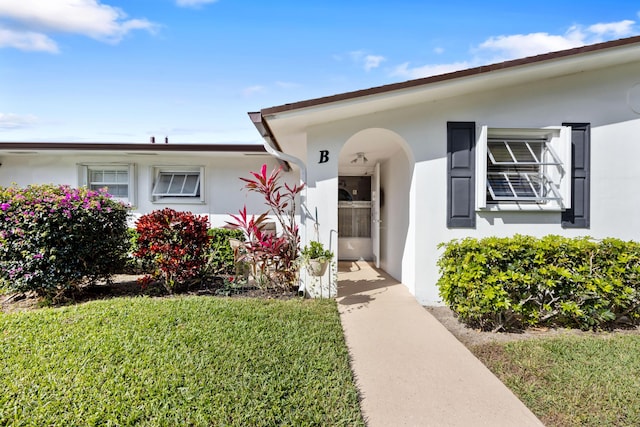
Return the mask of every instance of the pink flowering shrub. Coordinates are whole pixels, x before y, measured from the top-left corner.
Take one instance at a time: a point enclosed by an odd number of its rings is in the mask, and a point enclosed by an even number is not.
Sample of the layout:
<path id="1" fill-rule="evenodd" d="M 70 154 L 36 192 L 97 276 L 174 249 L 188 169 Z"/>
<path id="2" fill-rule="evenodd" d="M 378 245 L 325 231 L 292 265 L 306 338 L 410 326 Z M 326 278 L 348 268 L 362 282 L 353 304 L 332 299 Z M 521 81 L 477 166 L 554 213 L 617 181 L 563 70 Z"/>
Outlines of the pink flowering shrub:
<path id="1" fill-rule="evenodd" d="M 111 199 L 107 192 L 72 188 L 68 186 L 32 185 L 25 188 L 14 186 L 0 189 L 0 279 L 5 287 L 14 292 L 34 291 L 41 296 L 52 296 L 86 282 L 92 282 L 101 279 L 108 279 L 123 266 L 129 246 L 127 228 L 128 206 Z"/>

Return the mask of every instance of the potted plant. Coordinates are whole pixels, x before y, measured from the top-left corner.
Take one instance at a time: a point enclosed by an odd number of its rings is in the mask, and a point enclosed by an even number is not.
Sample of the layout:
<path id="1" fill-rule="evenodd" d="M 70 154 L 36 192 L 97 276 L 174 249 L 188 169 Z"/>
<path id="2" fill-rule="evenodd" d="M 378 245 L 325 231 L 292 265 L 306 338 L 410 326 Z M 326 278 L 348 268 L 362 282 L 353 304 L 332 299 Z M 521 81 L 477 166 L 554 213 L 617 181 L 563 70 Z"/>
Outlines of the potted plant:
<path id="1" fill-rule="evenodd" d="M 305 265 L 310 274 L 314 276 L 323 276 L 325 273 L 328 266 L 334 255 L 331 251 L 323 247 L 322 243 L 315 241 L 310 241 L 308 245 L 303 248 L 301 252 L 302 258 Z"/>

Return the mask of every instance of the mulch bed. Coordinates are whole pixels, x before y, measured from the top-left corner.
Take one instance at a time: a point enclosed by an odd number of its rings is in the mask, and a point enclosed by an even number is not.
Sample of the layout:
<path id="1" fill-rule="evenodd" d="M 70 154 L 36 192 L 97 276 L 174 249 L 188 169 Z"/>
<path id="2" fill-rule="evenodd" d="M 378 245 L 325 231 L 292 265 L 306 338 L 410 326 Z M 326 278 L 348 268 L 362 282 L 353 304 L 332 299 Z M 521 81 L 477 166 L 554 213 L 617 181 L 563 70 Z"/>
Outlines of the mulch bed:
<path id="1" fill-rule="evenodd" d="M 551 338 L 569 335 L 584 336 L 607 336 L 613 333 L 618 334 L 633 334 L 640 335 L 640 327 L 629 327 L 629 328 L 595 332 L 591 331 L 584 331 L 577 329 L 540 327 L 532 328 L 517 332 L 488 332 L 470 328 L 463 324 L 451 310 L 447 307 L 442 306 L 440 307 L 424 307 L 463 344 L 474 352 L 479 351 L 488 344 L 501 343 L 528 339 L 541 338 Z"/>
<path id="2" fill-rule="evenodd" d="M 61 306 L 108 298 L 145 296 L 150 297 L 167 297 L 171 296 L 161 284 L 153 283 L 143 286 L 137 281 L 143 275 L 127 274 L 119 274 L 113 276 L 112 284 L 101 283 L 85 286 L 59 296 L 53 301 L 44 301 L 33 292 L 25 293 L 0 295 L 0 312 L 6 313 L 36 309 L 45 306 Z M 192 286 L 183 292 L 176 293 L 172 295 L 205 295 L 236 298 L 291 299 L 298 298 L 298 293 L 294 291 L 263 289 L 253 286 L 225 286 L 224 279 L 220 277 L 210 282 L 203 282 Z"/>

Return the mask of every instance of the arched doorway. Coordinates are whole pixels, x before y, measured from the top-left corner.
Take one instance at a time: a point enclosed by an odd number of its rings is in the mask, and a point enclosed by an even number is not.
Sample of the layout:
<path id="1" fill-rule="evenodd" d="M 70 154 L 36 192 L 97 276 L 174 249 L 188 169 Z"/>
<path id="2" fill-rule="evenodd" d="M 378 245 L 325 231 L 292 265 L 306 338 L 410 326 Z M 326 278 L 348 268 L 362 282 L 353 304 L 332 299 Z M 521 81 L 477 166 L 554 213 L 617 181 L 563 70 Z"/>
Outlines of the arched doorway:
<path id="1" fill-rule="evenodd" d="M 370 128 L 359 131 L 349 138 L 342 148 L 339 155 L 338 202 L 338 255 L 340 260 L 355 260 L 362 259 L 373 262 L 398 280 L 402 280 L 402 265 L 405 257 L 409 225 L 410 205 L 409 197 L 413 173 L 413 156 L 406 141 L 395 132 L 382 128 Z"/>

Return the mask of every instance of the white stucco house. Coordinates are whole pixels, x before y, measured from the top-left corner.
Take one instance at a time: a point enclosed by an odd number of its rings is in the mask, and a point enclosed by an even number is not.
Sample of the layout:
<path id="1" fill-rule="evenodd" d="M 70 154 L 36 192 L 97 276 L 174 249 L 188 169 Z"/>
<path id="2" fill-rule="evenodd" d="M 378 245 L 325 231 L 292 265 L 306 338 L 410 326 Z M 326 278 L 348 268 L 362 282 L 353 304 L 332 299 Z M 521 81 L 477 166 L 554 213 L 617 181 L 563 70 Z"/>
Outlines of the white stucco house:
<path id="1" fill-rule="evenodd" d="M 237 213 L 245 204 L 249 212 L 258 214 L 267 210 L 260 198 L 243 190 L 243 183 L 238 177 L 249 177 L 249 171 L 259 171 L 262 164 L 268 164 L 270 170 L 278 167 L 281 162 L 269 155 L 260 144 L 234 144 L 136 143 L 28 142 L 0 142 L 0 186 L 8 186 L 14 183 L 22 187 L 32 184 L 65 184 L 73 187 L 86 186 L 93 188 L 106 187 L 114 197 L 131 205 L 133 214 L 132 221 L 139 215 L 167 207 L 207 216 L 212 227 L 222 226 L 230 219 L 229 213 Z M 286 179 L 297 183 L 297 173 L 287 173 Z"/>
<path id="2" fill-rule="evenodd" d="M 283 163 L 287 168 L 285 180 L 306 182 L 300 218 L 303 241 L 318 240 L 335 251 L 339 260 L 368 259 L 404 284 L 421 304 L 438 304 L 441 300 L 437 290 L 439 244 L 457 238 L 521 234 L 607 237 L 640 240 L 640 133 L 640 37 L 633 37 L 435 76 L 267 108 L 248 114 L 264 140 L 264 145 L 155 143 L 151 144 L 35 142 L 0 142 L 0 186 L 45 183 L 107 187 L 112 194 L 133 206 L 136 215 L 167 207 L 209 216 L 211 226 L 221 226 L 244 205 L 254 214 L 265 211 L 259 196 L 244 191 L 239 178 L 267 163 L 270 170 Z M 308 294 L 315 295 L 317 278 L 301 277 Z M 324 281 L 335 295 L 335 262 Z"/>
<path id="3" fill-rule="evenodd" d="M 267 150 L 289 162 L 307 184 L 302 221 L 306 240 L 316 239 L 336 249 L 340 260 L 369 259 L 406 286 L 421 304 L 437 304 L 441 300 L 437 289 L 439 244 L 458 237 L 510 236 L 514 234 L 613 237 L 637 241 L 640 236 L 640 37 L 633 37 L 415 80 L 272 107 L 248 114 L 265 140 Z"/>

